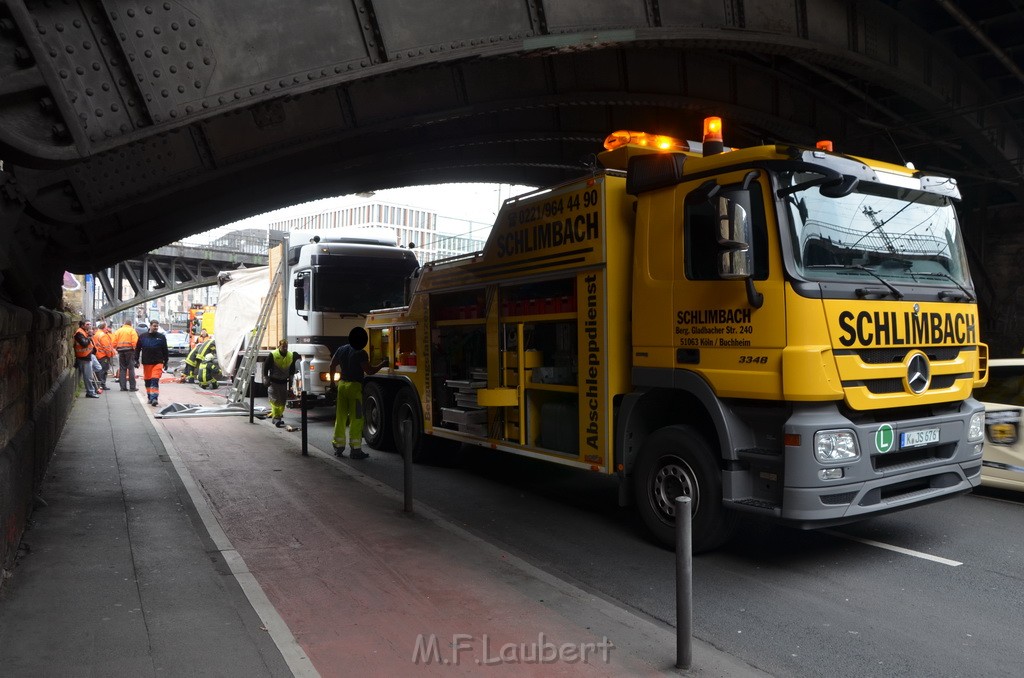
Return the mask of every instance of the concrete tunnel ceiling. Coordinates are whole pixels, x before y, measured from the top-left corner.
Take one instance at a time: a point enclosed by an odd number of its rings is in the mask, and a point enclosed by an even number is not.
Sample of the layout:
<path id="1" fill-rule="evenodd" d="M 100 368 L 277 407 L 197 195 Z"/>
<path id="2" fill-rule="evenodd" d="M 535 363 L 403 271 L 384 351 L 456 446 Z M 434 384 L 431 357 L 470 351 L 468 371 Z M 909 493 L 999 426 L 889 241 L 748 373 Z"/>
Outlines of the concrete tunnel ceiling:
<path id="1" fill-rule="evenodd" d="M 290 3 L 85 1 L 78 3 L 0 0 L 0 179 L 0 227 L 21 244 L 28 261 L 46 261 L 48 268 L 90 272 L 181 237 L 243 217 L 313 198 L 407 185 L 456 181 L 493 181 L 545 185 L 585 172 L 608 132 L 626 127 L 697 139 L 704 115 L 722 115 L 729 146 L 832 139 L 839 151 L 872 156 L 958 177 L 966 198 L 963 212 L 1018 203 L 1022 195 L 1021 131 L 1024 74 L 1019 67 L 1024 26 L 1020 0 L 985 0 L 959 3 L 943 0 L 705 0 L 692 2 L 657 0 L 355 0 L 333 3 Z M 0 261 L 16 277 L 20 263 Z"/>

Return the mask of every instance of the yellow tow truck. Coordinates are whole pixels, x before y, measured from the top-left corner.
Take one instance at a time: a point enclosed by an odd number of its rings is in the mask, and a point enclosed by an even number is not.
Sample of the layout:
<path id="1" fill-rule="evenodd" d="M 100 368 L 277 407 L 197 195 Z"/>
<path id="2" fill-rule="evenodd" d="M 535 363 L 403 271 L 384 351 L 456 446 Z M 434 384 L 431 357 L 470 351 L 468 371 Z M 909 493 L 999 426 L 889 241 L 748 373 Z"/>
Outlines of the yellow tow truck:
<path id="1" fill-rule="evenodd" d="M 366 442 L 379 448 L 411 446 L 414 456 L 440 440 L 470 443 L 620 478 L 620 503 L 633 503 L 658 541 L 673 543 L 676 496 L 691 497 L 694 550 L 714 549 L 728 539 L 741 512 L 805 528 L 840 524 L 968 492 L 980 482 L 985 410 L 970 394 L 986 380 L 987 346 L 980 341 L 975 296 L 954 207 L 960 192 L 954 179 L 832 151 L 827 141 L 815 148 L 778 144 L 736 150 L 723 146 L 719 118 L 708 118 L 702 143 L 628 131 L 609 135 L 597 170 L 579 179 L 507 200 L 482 251 L 421 266 L 410 279 L 409 306 L 373 311 L 368 318 L 370 363 L 388 358 L 391 366 L 365 381 Z"/>

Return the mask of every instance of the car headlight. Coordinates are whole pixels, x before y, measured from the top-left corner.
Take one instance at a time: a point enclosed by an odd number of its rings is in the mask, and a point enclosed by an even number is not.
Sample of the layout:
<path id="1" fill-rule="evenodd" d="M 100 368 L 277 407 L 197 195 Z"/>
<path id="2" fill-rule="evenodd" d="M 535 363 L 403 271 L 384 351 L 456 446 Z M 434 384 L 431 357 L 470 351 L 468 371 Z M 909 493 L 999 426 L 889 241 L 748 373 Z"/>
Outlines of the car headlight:
<path id="1" fill-rule="evenodd" d="M 860 455 L 854 432 L 850 430 L 829 430 L 816 432 L 814 438 L 814 445 L 815 455 L 818 461 L 823 463 L 846 462 L 857 459 Z"/>
<path id="2" fill-rule="evenodd" d="M 973 442 L 982 440 L 984 431 L 984 419 L 985 413 L 982 411 L 973 414 L 969 422 L 968 431 L 968 440 Z"/>

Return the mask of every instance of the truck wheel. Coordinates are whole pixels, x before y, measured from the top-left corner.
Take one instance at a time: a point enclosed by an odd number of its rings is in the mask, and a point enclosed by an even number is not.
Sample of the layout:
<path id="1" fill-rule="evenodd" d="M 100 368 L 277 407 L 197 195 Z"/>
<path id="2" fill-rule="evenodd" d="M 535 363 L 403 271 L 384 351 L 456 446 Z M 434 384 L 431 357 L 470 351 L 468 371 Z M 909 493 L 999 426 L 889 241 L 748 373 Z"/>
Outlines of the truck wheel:
<path id="1" fill-rule="evenodd" d="M 391 422 L 387 407 L 388 403 L 385 396 L 385 390 L 380 384 L 373 382 L 368 382 L 363 389 L 363 412 L 364 420 L 363 437 L 371 448 L 383 451 L 389 451 L 394 449 L 394 440 L 391 429 Z"/>
<path id="2" fill-rule="evenodd" d="M 403 422 L 407 422 L 411 435 L 412 461 L 417 462 L 422 461 L 424 456 L 423 449 L 423 429 L 421 404 L 413 391 L 408 388 L 402 388 L 395 397 L 392 411 L 391 430 L 396 450 L 404 455 L 408 444 L 403 435 Z"/>
<path id="3" fill-rule="evenodd" d="M 634 487 L 640 515 L 657 540 L 667 547 L 675 548 L 675 499 L 680 496 L 690 496 L 693 553 L 716 549 L 731 537 L 736 522 L 735 515 L 723 507 L 721 477 L 716 455 L 698 431 L 688 426 L 670 426 L 654 432 L 644 443 L 634 473 Z"/>

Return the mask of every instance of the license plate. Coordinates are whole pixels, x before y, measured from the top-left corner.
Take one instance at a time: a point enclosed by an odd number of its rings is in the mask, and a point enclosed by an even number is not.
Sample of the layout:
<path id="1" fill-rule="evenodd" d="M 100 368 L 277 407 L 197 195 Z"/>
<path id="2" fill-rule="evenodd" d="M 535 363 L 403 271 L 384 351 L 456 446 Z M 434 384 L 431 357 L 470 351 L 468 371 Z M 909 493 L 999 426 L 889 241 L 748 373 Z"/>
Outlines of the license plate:
<path id="1" fill-rule="evenodd" d="M 939 442 L 939 429 L 934 428 L 932 429 L 924 429 L 905 432 L 900 434 L 900 448 L 906 448 L 919 447 Z"/>

